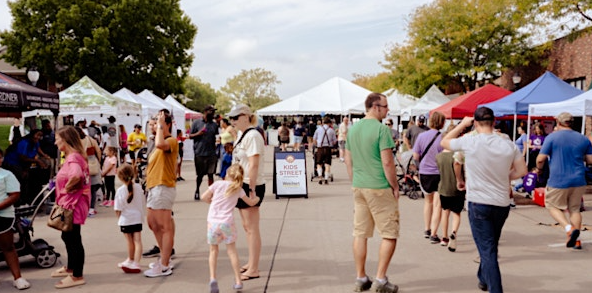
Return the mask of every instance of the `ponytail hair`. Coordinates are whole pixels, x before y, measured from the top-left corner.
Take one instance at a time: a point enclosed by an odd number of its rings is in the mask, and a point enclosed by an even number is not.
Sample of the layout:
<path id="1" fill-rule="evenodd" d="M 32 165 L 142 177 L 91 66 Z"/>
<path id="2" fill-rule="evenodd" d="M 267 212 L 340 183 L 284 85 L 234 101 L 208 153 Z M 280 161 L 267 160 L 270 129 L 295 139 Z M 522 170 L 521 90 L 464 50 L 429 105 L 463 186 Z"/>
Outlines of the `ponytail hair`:
<path id="1" fill-rule="evenodd" d="M 232 182 L 228 187 L 225 194 L 225 198 L 230 196 L 239 190 L 242 189 L 243 182 L 244 170 L 240 165 L 235 163 L 230 166 L 227 170 L 226 177 L 231 179 L 233 181 Z"/>
<path id="2" fill-rule="evenodd" d="M 126 163 L 119 167 L 117 174 L 118 178 L 127 186 L 128 194 L 128 196 L 126 201 L 129 205 L 133 199 L 134 194 L 133 193 L 133 184 L 134 172 L 133 168 L 130 164 Z"/>

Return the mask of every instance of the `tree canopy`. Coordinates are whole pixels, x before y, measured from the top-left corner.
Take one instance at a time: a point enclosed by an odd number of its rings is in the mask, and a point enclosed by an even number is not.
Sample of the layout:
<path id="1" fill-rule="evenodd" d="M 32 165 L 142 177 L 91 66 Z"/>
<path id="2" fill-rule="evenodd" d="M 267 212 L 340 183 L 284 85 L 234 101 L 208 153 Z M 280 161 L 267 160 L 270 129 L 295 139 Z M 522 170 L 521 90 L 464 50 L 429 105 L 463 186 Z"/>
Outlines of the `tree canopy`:
<path id="1" fill-rule="evenodd" d="M 209 83 L 202 82 L 199 78 L 195 77 L 187 76 L 184 85 L 186 94 L 184 95 L 191 100 L 187 102 L 186 106 L 191 109 L 196 111 L 203 112 L 204 108 L 208 105 L 212 105 L 216 104 L 218 93 L 213 89 Z"/>
<path id="2" fill-rule="evenodd" d="M 532 12 L 532 6 L 520 5 L 521 0 L 436 0 L 415 10 L 411 17 L 408 27 L 408 38 L 405 44 L 395 44 L 387 48 L 382 66 L 389 71 L 391 82 L 400 92 L 420 97 L 433 83 L 443 87 L 456 84 L 466 91 L 474 90 L 478 83 L 490 81 L 499 77 L 504 69 L 527 64 L 544 51 L 543 46 L 534 46 L 530 27 L 534 26 L 538 20 L 528 17 Z"/>
<path id="3" fill-rule="evenodd" d="M 192 46 L 197 29 L 180 8 L 179 0 L 40 0 L 33 1 L 17 0 L 8 3 L 13 17 L 12 29 L 0 33 L 0 43 L 8 47 L 4 58 L 7 62 L 22 68 L 36 67 L 39 72 L 50 79 L 68 86 L 87 74 L 110 92 L 126 87 L 135 92 L 150 89 L 158 96 L 183 93 L 183 82 L 193 61 L 193 56 L 188 51 Z"/>
<path id="4" fill-rule="evenodd" d="M 254 111 L 275 103 L 280 101 L 279 97 L 276 93 L 275 86 L 281 83 L 274 73 L 261 68 L 255 68 L 257 69 L 243 70 L 237 75 L 231 78 L 227 79 L 226 85 L 221 88 L 222 96 L 216 104 L 220 113 L 220 109 L 230 109 L 232 103 L 242 103 L 250 107 Z"/>

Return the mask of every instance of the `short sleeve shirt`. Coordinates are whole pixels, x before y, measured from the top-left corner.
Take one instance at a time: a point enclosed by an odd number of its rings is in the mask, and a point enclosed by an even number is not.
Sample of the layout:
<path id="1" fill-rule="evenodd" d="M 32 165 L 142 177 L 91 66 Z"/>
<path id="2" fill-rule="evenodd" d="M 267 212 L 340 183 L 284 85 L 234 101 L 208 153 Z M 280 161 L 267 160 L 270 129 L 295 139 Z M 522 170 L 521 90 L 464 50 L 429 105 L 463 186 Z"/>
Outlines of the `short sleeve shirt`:
<path id="1" fill-rule="evenodd" d="M 170 136 L 164 140 L 170 147 L 169 151 L 164 151 L 158 148 L 154 149 L 150 156 L 147 171 L 147 179 L 146 186 L 148 189 L 159 185 L 164 185 L 168 187 L 176 187 L 176 174 L 178 151 L 178 144 L 176 138 Z"/>
<path id="2" fill-rule="evenodd" d="M 193 145 L 194 149 L 194 156 L 212 156 L 216 154 L 216 136 L 219 131 L 218 125 L 214 122 L 206 122 L 203 120 L 196 120 L 192 125 L 191 129 L 191 133 L 198 133 L 205 125 L 206 132 L 201 135 L 193 137 L 194 143 Z"/>
<path id="3" fill-rule="evenodd" d="M 353 178 L 352 182 L 352 186 L 356 188 L 383 189 L 391 188 L 384 172 L 381 157 L 381 151 L 387 149 L 393 149 L 395 145 L 392 138 L 390 128 L 375 119 L 363 119 L 355 123 L 349 130 L 345 147 L 350 153 L 352 161 Z"/>
<path id="4" fill-rule="evenodd" d="M 564 188 L 586 186 L 586 181 L 585 177 L 586 167 L 584 163 L 586 155 L 592 155 L 592 146 L 590 142 L 586 137 L 575 131 L 571 130 L 560 130 L 550 134 L 546 138 L 539 153 L 549 156 L 549 162 L 550 176 L 548 180 L 547 185 L 554 188 Z"/>
<path id="5" fill-rule="evenodd" d="M 435 175 L 439 174 L 439 172 L 436 160 L 436 155 L 442 151 L 443 149 L 440 143 L 442 136 L 437 130 L 431 129 L 431 130 L 423 132 L 419 134 L 415 143 L 413 147 L 413 151 L 420 156 L 424 153 L 424 156 L 420 163 L 419 168 L 419 173 L 426 175 Z M 429 143 L 433 140 L 436 135 L 438 135 L 432 144 L 428 150 L 427 148 Z"/>
<path id="6" fill-rule="evenodd" d="M 143 190 L 141 185 L 137 183 L 133 183 L 133 197 L 131 202 L 127 204 L 128 192 L 128 188 L 125 184 L 118 188 L 115 195 L 114 208 L 115 211 L 121 211 L 121 214 L 118 220 L 118 226 L 127 226 L 131 225 L 142 224 L 144 217 L 146 201 Z"/>
<path id="7" fill-rule="evenodd" d="M 20 185 L 13 173 L 7 170 L 0 168 L 0 202 L 1 202 L 8 198 L 8 193 L 20 192 Z M 0 211 L 0 217 L 14 218 L 15 214 L 13 205 L 12 205 Z"/>
<path id="8" fill-rule="evenodd" d="M 259 185 L 265 184 L 265 181 L 263 177 L 264 171 L 264 149 L 265 147 L 263 137 L 255 128 L 243 134 L 246 136 L 241 141 L 242 132 L 241 132 L 234 147 L 233 156 L 233 163 L 239 163 L 243 168 L 245 173 L 243 182 L 249 182 L 249 157 L 259 155 L 258 171 L 256 184 Z"/>
<path id="9" fill-rule="evenodd" d="M 209 207 L 209 210 L 207 218 L 208 222 L 221 223 L 233 223 L 234 221 L 233 212 L 239 198 L 243 198 L 247 195 L 241 187 L 235 192 L 229 196 L 226 196 L 226 191 L 232 182 L 224 180 L 214 182 L 209 188 L 213 193 L 212 201 Z"/>

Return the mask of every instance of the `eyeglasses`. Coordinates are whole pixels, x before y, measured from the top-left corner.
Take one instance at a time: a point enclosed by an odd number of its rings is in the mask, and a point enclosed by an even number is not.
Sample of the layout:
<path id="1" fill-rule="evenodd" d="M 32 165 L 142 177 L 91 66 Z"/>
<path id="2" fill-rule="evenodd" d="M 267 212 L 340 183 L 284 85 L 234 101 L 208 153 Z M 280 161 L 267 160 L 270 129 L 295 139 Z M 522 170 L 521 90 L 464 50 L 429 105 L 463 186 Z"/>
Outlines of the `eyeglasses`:
<path id="1" fill-rule="evenodd" d="M 384 108 L 388 108 L 388 105 L 374 104 L 374 106 L 376 106 Z"/>
<path id="2" fill-rule="evenodd" d="M 244 115 L 246 114 L 240 114 L 238 115 L 229 117 L 229 119 L 235 121 L 239 119 L 239 117 L 243 116 Z"/>

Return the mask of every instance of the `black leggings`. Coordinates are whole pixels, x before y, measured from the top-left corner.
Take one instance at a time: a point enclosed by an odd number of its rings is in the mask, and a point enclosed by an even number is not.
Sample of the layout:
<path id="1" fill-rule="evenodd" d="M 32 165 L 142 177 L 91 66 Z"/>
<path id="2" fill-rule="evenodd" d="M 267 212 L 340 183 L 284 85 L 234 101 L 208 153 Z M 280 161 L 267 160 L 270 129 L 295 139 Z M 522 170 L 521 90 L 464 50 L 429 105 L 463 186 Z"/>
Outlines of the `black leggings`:
<path id="1" fill-rule="evenodd" d="M 106 191 L 104 200 L 114 200 L 115 194 L 115 176 L 105 176 L 105 185 Z"/>
<path id="2" fill-rule="evenodd" d="M 83 270 L 85 259 L 85 253 L 81 238 L 81 224 L 74 224 L 72 230 L 67 232 L 62 232 L 61 237 L 65 244 L 67 252 L 67 268 L 73 270 L 73 277 L 83 277 Z"/>

